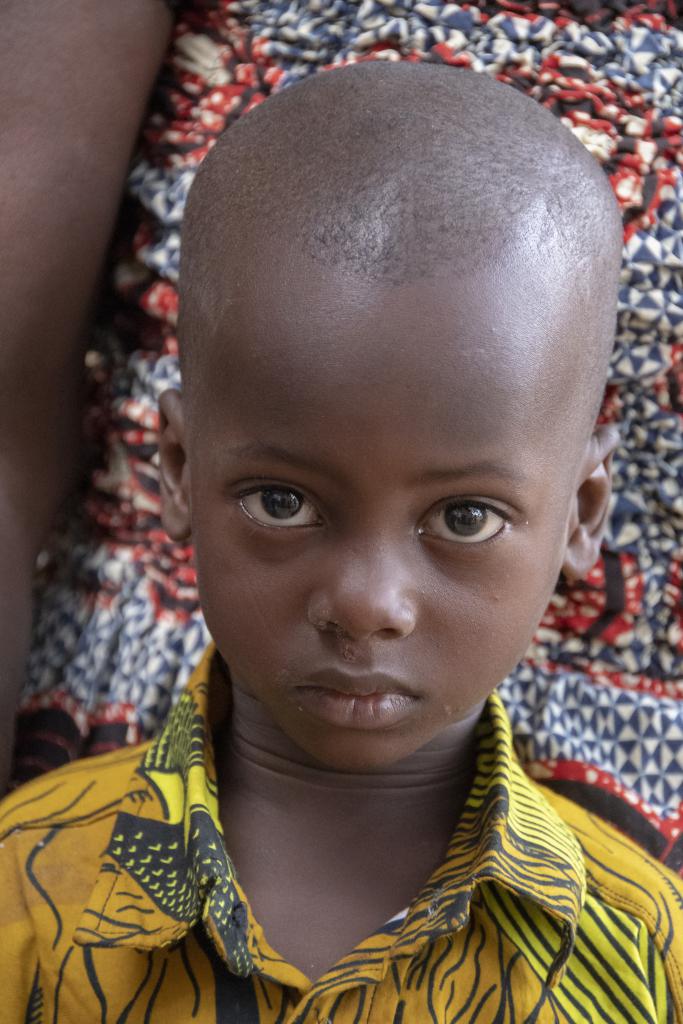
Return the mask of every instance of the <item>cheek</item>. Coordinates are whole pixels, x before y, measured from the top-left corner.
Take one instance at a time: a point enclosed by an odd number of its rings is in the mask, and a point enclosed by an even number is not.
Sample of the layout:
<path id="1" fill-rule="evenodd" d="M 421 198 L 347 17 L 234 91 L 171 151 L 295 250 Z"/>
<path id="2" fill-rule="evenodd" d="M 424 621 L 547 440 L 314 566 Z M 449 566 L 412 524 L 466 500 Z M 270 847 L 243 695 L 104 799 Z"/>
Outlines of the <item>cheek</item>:
<path id="1" fill-rule="evenodd" d="M 198 523 L 194 531 L 194 540 L 200 599 L 207 625 L 223 656 L 237 674 L 255 669 L 268 672 L 285 662 L 285 650 L 299 638 L 306 615 L 305 573 L 295 570 L 295 565 L 287 560 L 265 560 L 255 557 L 248 536 L 224 528 L 224 524 L 207 518 Z"/>
<path id="2" fill-rule="evenodd" d="M 441 658 L 448 651 L 448 661 L 457 667 L 460 679 L 470 677 L 481 692 L 492 689 L 513 670 L 526 651 L 554 590 L 561 562 L 556 535 L 541 539 L 537 536 L 513 543 L 495 545 L 476 568 L 473 563 L 444 575 L 438 602 L 438 648 Z"/>

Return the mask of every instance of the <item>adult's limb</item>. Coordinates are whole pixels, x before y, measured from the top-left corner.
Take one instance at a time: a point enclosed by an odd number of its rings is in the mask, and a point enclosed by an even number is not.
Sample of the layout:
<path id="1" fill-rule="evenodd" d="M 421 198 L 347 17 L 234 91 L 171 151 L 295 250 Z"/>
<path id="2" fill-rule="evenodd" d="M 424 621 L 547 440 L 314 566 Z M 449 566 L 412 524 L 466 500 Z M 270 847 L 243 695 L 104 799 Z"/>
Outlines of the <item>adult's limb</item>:
<path id="1" fill-rule="evenodd" d="M 35 559 L 58 505 L 74 478 L 79 452 L 79 398 L 85 329 L 117 209 L 133 142 L 170 32 L 170 15 L 162 0 L 4 0 L 0 29 L 0 268 L 0 642 L 0 793 L 4 789 L 10 762 L 14 718 L 29 638 L 31 580 Z"/>

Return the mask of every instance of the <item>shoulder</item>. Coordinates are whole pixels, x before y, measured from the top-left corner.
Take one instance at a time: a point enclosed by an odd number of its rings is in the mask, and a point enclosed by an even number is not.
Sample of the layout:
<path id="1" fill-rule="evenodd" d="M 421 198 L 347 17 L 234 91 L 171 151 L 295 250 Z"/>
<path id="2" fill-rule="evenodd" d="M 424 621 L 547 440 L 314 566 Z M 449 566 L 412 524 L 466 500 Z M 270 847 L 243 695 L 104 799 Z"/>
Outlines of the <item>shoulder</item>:
<path id="1" fill-rule="evenodd" d="M 0 802 L 0 842 L 17 832 L 84 826 L 89 822 L 107 818 L 116 813 L 119 805 L 130 789 L 131 778 L 149 744 L 80 760 L 44 775 L 20 787 Z"/>
<path id="2" fill-rule="evenodd" d="M 574 832 L 583 850 L 589 894 L 593 900 L 642 922 L 663 960 L 669 985 L 677 1005 L 683 1009 L 683 880 L 609 824 L 572 801 L 541 786 L 546 798 L 558 815 Z"/>
<path id="3" fill-rule="evenodd" d="M 670 907 L 672 913 L 683 915 L 683 880 L 607 822 L 572 801 L 541 785 L 544 795 L 561 819 L 572 829 L 583 849 L 589 886 L 607 900 L 620 903 L 654 926 L 660 922 L 660 915 L 655 910 L 655 905 Z M 683 918 L 679 916 L 679 923 L 683 923 Z"/>
<path id="4" fill-rule="evenodd" d="M 25 784 L 0 802 L 0 957 L 2 978 L 8 982 L 4 1020 L 22 1020 L 41 991 L 36 979 L 57 976 L 72 951 L 72 936 L 94 885 L 102 852 L 107 846 L 120 805 L 133 788 L 131 781 L 145 751 L 141 747 L 128 749 L 78 761 Z"/>

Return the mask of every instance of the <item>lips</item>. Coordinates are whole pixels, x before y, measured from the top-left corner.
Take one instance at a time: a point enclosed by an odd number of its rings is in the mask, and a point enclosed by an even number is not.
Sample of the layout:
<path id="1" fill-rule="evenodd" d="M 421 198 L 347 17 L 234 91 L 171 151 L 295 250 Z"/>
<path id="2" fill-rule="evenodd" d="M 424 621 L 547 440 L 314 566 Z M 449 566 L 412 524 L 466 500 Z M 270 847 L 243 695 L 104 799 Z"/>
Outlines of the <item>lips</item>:
<path id="1" fill-rule="evenodd" d="M 368 674 L 356 674 L 330 669 L 309 674 L 304 685 L 329 690 L 353 697 L 364 697 L 376 694 L 398 694 L 413 697 L 417 696 L 413 689 L 395 677 L 380 673 Z"/>
<path id="2" fill-rule="evenodd" d="M 293 692 L 299 712 L 311 714 L 316 719 L 338 728 L 361 730 L 379 730 L 395 727 L 416 712 L 421 699 L 405 684 L 394 677 L 382 674 L 353 674 L 336 670 L 329 670 L 314 673 L 308 676 L 305 682 L 298 684 Z"/>

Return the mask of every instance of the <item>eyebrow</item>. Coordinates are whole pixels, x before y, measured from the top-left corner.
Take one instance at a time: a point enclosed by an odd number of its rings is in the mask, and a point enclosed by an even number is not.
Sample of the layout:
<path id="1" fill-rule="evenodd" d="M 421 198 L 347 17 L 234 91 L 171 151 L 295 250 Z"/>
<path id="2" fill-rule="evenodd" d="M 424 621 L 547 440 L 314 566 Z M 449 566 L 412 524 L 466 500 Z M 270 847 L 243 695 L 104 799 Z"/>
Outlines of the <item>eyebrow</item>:
<path id="1" fill-rule="evenodd" d="M 508 465 L 490 460 L 485 460 L 456 467 L 426 470 L 418 475 L 417 483 L 425 483 L 488 475 L 501 477 L 510 483 L 522 486 L 528 481 L 526 475 L 513 469 Z M 298 454 L 276 444 L 255 442 L 248 443 L 227 448 L 227 454 L 232 457 L 243 458 L 270 459 L 322 473 L 329 473 L 329 466 L 307 455 Z"/>
<path id="2" fill-rule="evenodd" d="M 435 482 L 440 480 L 489 475 L 501 477 L 512 484 L 524 485 L 528 480 L 525 473 L 512 469 L 509 465 L 488 460 L 467 464 L 456 468 L 427 470 L 419 475 L 420 482 Z"/>
<path id="3" fill-rule="evenodd" d="M 316 460 L 307 455 L 300 455 L 280 446 L 271 443 L 249 442 L 243 445 L 231 446 L 226 449 L 228 455 L 237 458 L 269 459 L 284 462 L 323 473 L 327 468 L 324 463 Z"/>

